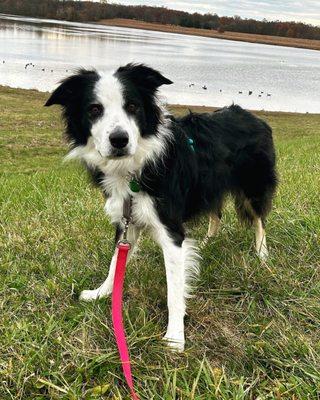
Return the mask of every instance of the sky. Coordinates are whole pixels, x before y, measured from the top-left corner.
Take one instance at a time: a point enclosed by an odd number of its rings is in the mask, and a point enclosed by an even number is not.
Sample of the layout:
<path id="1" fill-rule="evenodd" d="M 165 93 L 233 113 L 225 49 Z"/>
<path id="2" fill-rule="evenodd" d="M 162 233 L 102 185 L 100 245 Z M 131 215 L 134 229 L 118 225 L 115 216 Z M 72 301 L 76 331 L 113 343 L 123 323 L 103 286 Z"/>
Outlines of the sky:
<path id="1" fill-rule="evenodd" d="M 191 12 L 210 13 L 216 13 L 220 16 L 229 16 L 238 15 L 244 18 L 248 18 L 261 19 L 265 18 L 269 20 L 296 21 L 300 21 L 320 26 L 320 0 L 176 0 L 114 0 L 110 2 L 128 5 L 147 5 L 164 6 L 170 8 Z"/>

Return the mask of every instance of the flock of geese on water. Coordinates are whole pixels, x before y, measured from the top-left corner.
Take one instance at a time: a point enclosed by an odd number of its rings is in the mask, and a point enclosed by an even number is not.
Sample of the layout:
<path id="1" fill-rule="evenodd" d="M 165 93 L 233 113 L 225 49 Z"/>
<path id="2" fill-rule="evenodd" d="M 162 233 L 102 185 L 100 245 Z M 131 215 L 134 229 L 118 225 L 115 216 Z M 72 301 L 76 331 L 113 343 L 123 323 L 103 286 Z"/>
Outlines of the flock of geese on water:
<path id="1" fill-rule="evenodd" d="M 26 71 L 29 67 L 33 67 L 34 69 L 35 65 L 35 63 L 34 65 L 31 61 L 30 63 L 25 64 L 24 68 Z M 44 68 L 42 68 L 41 71 L 44 72 L 47 70 Z M 49 71 L 54 72 L 54 70 L 53 69 L 49 70 L 51 69 L 46 69 Z M 6 63 L 4 59 L 2 62 L 4 64 Z M 69 72 L 69 70 L 65 70 L 65 72 Z"/>
<path id="2" fill-rule="evenodd" d="M 264 91 L 260 91 L 260 94 L 259 92 L 258 97 L 262 97 L 263 93 L 264 95 L 265 93 Z M 254 92 L 251 90 L 249 90 L 248 93 L 249 96 L 253 95 Z M 189 88 L 193 87 L 196 85 L 193 83 L 188 84 Z M 239 94 L 241 95 L 247 93 L 243 91 L 238 91 L 238 95 Z M 203 85 L 202 88 L 204 90 L 208 90 L 208 87 L 205 85 Z M 270 93 L 266 93 L 267 98 L 268 97 L 271 97 L 271 95 Z M 219 92 L 221 93 L 224 91 L 221 89 L 219 89 Z"/>
<path id="3" fill-rule="evenodd" d="M 30 62 L 26 64 L 25 65 L 24 69 L 26 70 L 30 67 L 34 68 L 35 66 L 36 65 Z M 264 91 L 260 91 L 260 92 L 258 95 L 258 97 L 263 97 L 261 96 L 265 93 Z M 195 84 L 193 83 L 188 84 L 189 88 L 194 87 L 195 87 Z M 204 85 L 202 87 L 203 90 L 208 90 L 208 86 Z M 249 89 L 248 94 L 250 97 L 253 93 L 253 91 Z M 238 94 L 243 95 L 241 94 L 247 93 L 243 91 L 239 91 Z M 272 97 L 270 93 L 266 93 L 267 98 L 268 97 Z M 42 72 L 45 72 L 46 70 L 45 68 L 41 68 Z M 219 89 L 220 93 L 224 92 L 222 90 L 222 89 Z M 5 64 L 5 60 L 3 60 L 2 63 Z M 69 70 L 65 70 L 65 72 L 69 72 Z M 50 71 L 53 72 L 54 72 L 52 68 Z"/>
<path id="4" fill-rule="evenodd" d="M 31 67 L 35 67 L 36 66 L 32 63 L 27 63 L 24 68 L 26 69 L 31 66 Z M 46 69 L 44 68 L 40 69 L 43 71 L 41 72 L 45 72 Z M 52 72 L 54 72 L 52 68 L 51 71 Z M 68 72 L 68 70 L 65 70 L 65 72 Z"/>

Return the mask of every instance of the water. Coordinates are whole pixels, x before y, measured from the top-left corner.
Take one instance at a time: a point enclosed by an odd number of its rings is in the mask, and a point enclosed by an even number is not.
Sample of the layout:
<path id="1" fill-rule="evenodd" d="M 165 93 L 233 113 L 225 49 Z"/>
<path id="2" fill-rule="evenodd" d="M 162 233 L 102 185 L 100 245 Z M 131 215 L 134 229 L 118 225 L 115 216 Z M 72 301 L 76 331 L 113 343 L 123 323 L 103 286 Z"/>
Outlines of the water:
<path id="1" fill-rule="evenodd" d="M 0 15 L 0 84 L 13 87 L 34 88 L 42 91 L 53 90 L 59 80 L 68 75 L 77 67 L 94 67 L 100 70 L 112 70 L 129 62 L 142 62 L 161 70 L 165 76 L 174 81 L 174 85 L 164 87 L 160 90 L 169 103 L 182 104 L 221 106 L 235 102 L 249 109 L 319 113 L 320 109 L 320 52 L 309 50 L 256 44 L 141 30 L 105 26 L 96 24 L 85 24 Z M 24 67 L 29 61 L 36 66 Z M 205 91 L 202 86 L 208 86 Z"/>

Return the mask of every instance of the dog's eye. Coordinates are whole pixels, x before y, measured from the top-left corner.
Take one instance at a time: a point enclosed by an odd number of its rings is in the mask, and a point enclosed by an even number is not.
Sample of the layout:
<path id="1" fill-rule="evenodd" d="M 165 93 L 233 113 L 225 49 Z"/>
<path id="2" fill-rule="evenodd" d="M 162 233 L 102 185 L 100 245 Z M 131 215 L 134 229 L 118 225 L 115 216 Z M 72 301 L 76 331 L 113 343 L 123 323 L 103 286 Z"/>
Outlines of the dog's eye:
<path id="1" fill-rule="evenodd" d="M 135 114 L 137 112 L 138 108 L 138 106 L 134 105 L 136 104 L 130 103 L 126 106 L 127 111 L 131 114 Z"/>
<path id="2" fill-rule="evenodd" d="M 96 118 L 102 115 L 103 111 L 103 106 L 100 104 L 91 104 L 88 109 L 90 117 L 92 118 Z"/>

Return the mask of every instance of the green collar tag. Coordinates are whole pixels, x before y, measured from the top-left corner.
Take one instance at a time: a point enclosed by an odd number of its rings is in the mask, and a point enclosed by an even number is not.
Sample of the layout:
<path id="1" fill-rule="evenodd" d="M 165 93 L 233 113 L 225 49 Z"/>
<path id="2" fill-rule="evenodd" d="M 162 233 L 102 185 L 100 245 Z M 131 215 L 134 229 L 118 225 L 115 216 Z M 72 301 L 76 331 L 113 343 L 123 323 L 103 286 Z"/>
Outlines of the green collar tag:
<path id="1" fill-rule="evenodd" d="M 129 187 L 131 191 L 135 193 L 140 192 L 141 188 L 139 183 L 133 176 L 129 183 Z"/>

